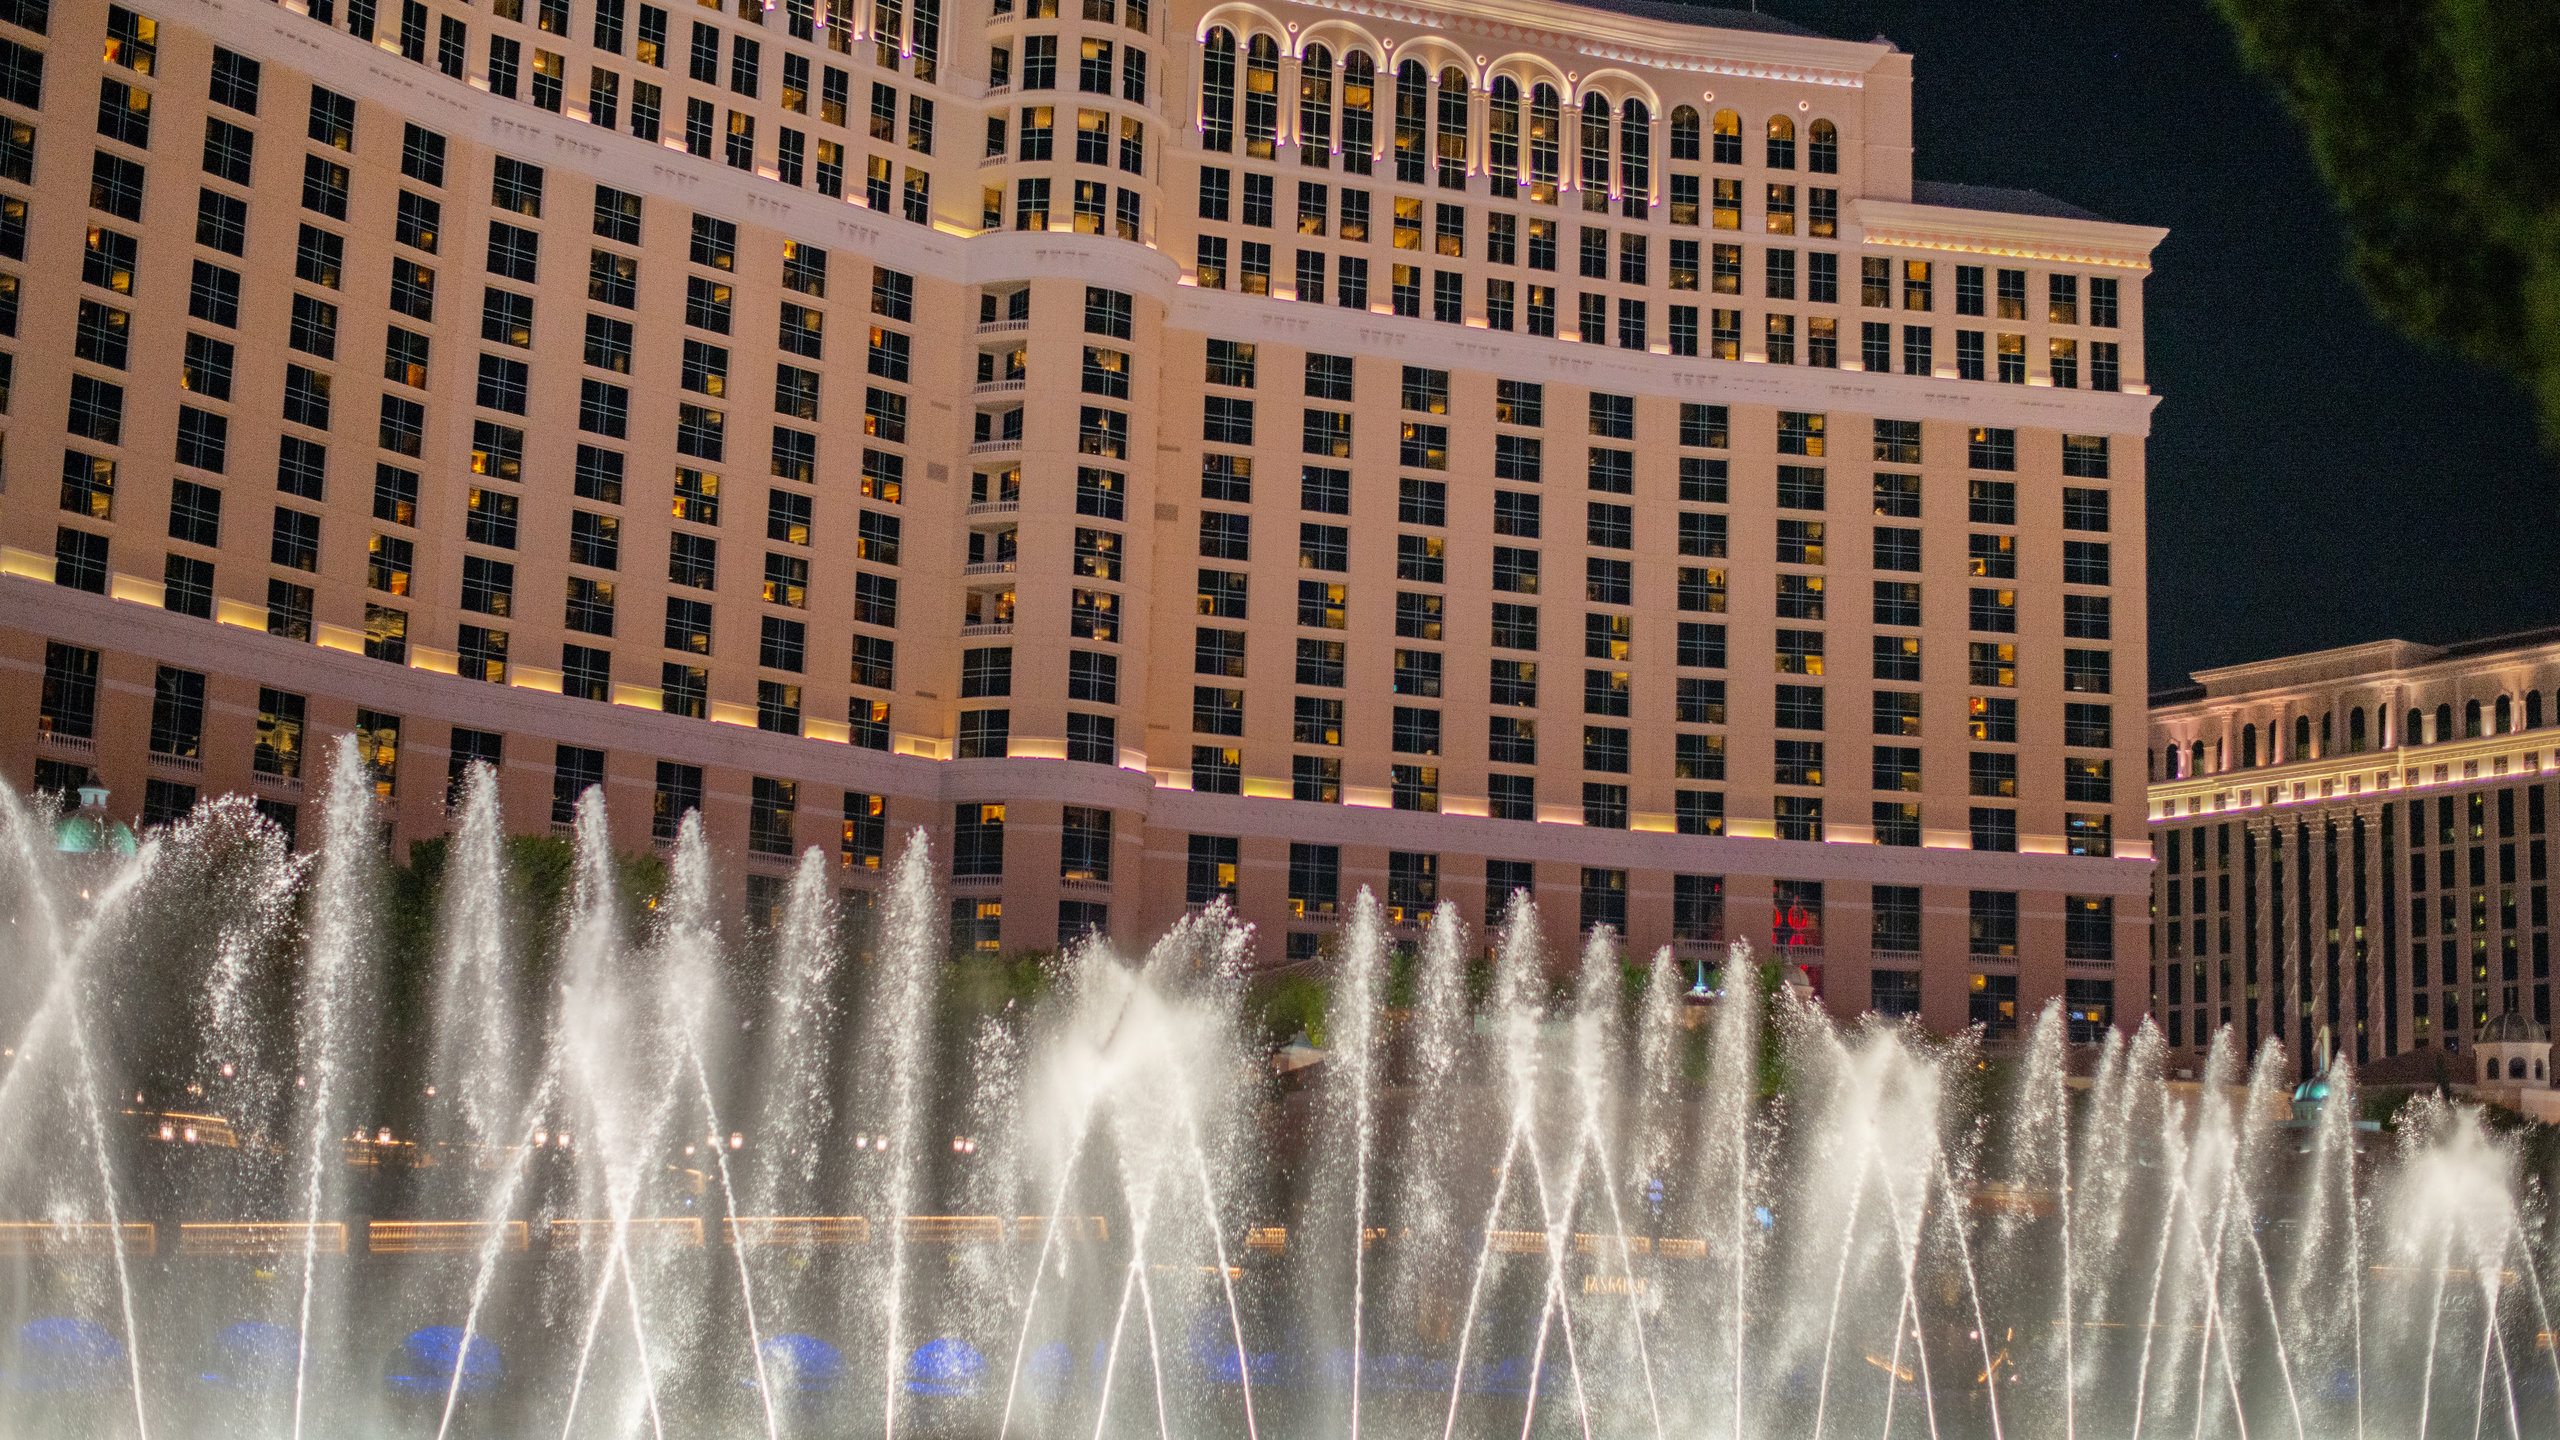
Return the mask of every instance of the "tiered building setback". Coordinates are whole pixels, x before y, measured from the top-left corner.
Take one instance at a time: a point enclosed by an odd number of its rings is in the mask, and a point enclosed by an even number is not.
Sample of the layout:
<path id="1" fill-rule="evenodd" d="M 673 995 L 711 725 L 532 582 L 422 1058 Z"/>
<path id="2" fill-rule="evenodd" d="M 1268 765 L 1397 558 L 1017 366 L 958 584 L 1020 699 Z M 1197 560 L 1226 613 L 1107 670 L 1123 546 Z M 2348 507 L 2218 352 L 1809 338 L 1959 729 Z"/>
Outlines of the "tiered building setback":
<path id="1" fill-rule="evenodd" d="M 1791 948 L 1831 1002 L 2007 1031 L 2060 997 L 2086 1040 L 2141 992 L 2148 866 L 2130 699 L 2144 673 L 2144 281 L 2160 230 L 2110 223 L 2037 195 L 1913 180 L 1911 56 L 1747 13 L 1653 4 L 1214 4 L 1150 0 L 732 0 L 399 0 L 0 2 L 0 425 L 0 703 L 12 782 L 97 783 L 148 822 L 236 789 L 292 826 L 335 734 L 358 732 L 398 840 L 445 830 L 451 781 L 474 758 L 498 764 L 511 818 L 560 824 L 585 786 L 603 785 L 621 845 L 663 843 L 689 809 L 740 862 L 745 914 L 769 915 L 795 852 L 819 846 L 862 892 L 911 826 L 932 836 L 962 946 L 1017 951 L 1098 927 L 1126 943 L 1223 896 L 1259 927 L 1263 961 L 1307 958 L 1363 885 L 1407 925 L 1444 899 L 1478 922 L 1530 889 L 1562 945 L 1577 922 L 1702 959 L 1732 936 Z"/>
<path id="2" fill-rule="evenodd" d="M 2279 1039 L 2309 1075 L 2323 1038 L 2363 1067 L 2433 1050 L 2466 1053 L 2510 1013 L 2550 1024 L 2549 816 L 2560 735 L 2560 629 L 2436 646 L 2393 640 L 2196 672 L 2194 686 L 2155 696 L 2150 722 L 2150 830 L 2158 859 L 2150 1003 L 2171 1047 L 2201 1056 L 2224 1026 L 2248 1053 Z M 2425 1059 L 2393 1068 L 2432 1077 Z"/>

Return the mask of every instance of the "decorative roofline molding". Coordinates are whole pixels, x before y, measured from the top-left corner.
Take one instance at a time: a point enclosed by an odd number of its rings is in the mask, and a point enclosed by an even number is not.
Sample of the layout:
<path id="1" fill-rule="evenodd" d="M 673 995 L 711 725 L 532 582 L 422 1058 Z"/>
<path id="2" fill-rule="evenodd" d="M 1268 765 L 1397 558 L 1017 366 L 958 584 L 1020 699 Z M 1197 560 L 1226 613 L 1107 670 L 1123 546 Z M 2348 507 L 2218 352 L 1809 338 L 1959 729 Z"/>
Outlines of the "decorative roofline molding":
<path id="1" fill-rule="evenodd" d="M 2162 825 L 2236 813 L 2344 804 L 2367 805 L 2390 799 L 2398 792 L 2461 788 L 2487 782 L 2515 783 L 2560 772 L 2560 733 L 2547 728 L 2459 741 L 2334 754 L 2318 758 L 2148 783 L 2145 792 L 2149 824 Z"/>
<path id="2" fill-rule="evenodd" d="M 2170 233 L 2164 228 L 2091 220 L 1953 208 L 1863 197 L 1852 202 L 1866 243 L 2149 271 L 2152 251 Z"/>
<path id="3" fill-rule="evenodd" d="M 2469 676 L 2510 676 L 2560 666 L 2560 643 L 2480 654 L 2444 654 L 2439 648 L 2402 641 L 2387 641 L 2327 654 L 2348 654 L 2358 649 L 2404 646 L 2418 653 L 2409 662 L 2375 669 L 2304 677 L 2282 683 L 2220 692 L 2150 709 L 2150 722 L 2155 729 L 2216 717 L 2240 715 L 2286 705 L 2287 701 L 2314 696 L 2326 700 L 2375 692 L 2387 697 L 2391 691 L 2440 685 Z M 2209 673 L 2219 676 L 2288 664 L 2281 661 L 2223 668 Z"/>

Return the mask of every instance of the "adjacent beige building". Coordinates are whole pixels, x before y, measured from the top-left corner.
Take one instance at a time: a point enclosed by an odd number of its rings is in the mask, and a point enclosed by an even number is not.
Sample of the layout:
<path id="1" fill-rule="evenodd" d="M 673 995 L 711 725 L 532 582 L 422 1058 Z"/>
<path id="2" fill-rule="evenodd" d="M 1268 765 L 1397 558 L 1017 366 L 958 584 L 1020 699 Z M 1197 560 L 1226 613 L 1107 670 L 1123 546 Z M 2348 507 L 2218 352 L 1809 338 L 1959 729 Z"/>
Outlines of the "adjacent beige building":
<path id="1" fill-rule="evenodd" d="M 2551 791 L 2560 753 L 2560 631 L 2546 630 L 2440 646 L 2393 640 L 2196 672 L 2194 687 L 2153 696 L 2149 791 L 2153 853 L 2158 857 L 2150 1002 L 2172 1048 L 2202 1052 L 2224 1026 L 2251 1051 L 2280 1039 L 2310 1074 L 2324 1037 L 2363 1068 L 2430 1051 L 2466 1051 L 2493 1034 L 2523 1033 L 2501 1016 L 2550 1023 L 2550 950 L 2546 844 Z M 2435 1073 L 2423 1058 L 2400 1062 L 2413 1075 Z"/>
<path id="2" fill-rule="evenodd" d="M 1793 945 L 1832 1002 L 1996 1028 L 2066 995 L 2085 1038 L 2137 990 L 2148 857 L 2132 772 L 2144 628 L 2144 281 L 2160 230 L 2106 222 L 2040 196 L 1913 180 L 1911 56 L 1741 12 L 1657 6 L 1202 4 L 1115 0 L 664 5 L 618 0 L 13 3 L 0 7 L 0 264 L 10 348 L 0 544 L 0 700 L 12 779 L 59 787 L 90 774 L 147 820 L 241 789 L 290 824 L 335 733 L 362 731 L 398 836 L 441 833 L 451 780 L 472 757 L 499 763 L 511 818 L 536 825 L 600 782 L 621 844 L 645 848 L 697 806 L 764 914 L 795 851 L 821 846 L 860 892 L 911 825 L 933 834 L 963 945 L 1017 950 L 1098 926 L 1126 943 L 1223 894 L 1261 929 L 1263 958 L 1304 957 L 1363 884 L 1406 922 L 1446 898 L 1478 919 L 1529 887 L 1562 941 L 1577 920 L 1704 958 L 1730 936 Z"/>

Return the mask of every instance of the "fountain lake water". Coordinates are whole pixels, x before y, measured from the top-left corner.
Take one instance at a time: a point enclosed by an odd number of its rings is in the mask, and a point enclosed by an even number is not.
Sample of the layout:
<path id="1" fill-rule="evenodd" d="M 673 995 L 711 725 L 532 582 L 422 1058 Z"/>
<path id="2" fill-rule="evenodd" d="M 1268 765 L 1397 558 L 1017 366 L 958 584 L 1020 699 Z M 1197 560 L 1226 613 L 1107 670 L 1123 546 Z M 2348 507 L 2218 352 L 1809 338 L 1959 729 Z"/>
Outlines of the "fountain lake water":
<path id="1" fill-rule="evenodd" d="M 2310 1437 L 2538 1435 L 2560 1431 L 2560 1361 L 2546 1282 L 2556 1237 L 2531 1147 L 2473 1110 L 2420 1096 L 2388 1137 L 2360 1128 L 2345 1066 L 2292 1106 L 2279 1050 L 2248 1066 L 2226 1036 L 2199 1083 L 2167 1080 L 2154 1031 L 2072 1046 L 2058 1010 L 1998 1054 L 1875 1020 L 1843 1024 L 1770 985 L 1738 942 L 1703 997 L 1671 954 L 1624 956 L 1604 929 L 1573 956 L 1549 952 L 1528 897 L 1483 941 L 1447 906 L 1408 929 L 1360 893 L 1328 957 L 1318 1066 L 1274 1074 L 1251 933 L 1211 906 L 1133 956 L 1088 939 L 1052 965 L 1037 992 L 963 993 L 921 836 L 894 858 L 863 945 L 823 852 L 801 857 L 779 922 L 751 936 L 715 916 L 717 858 L 689 819 L 642 896 L 593 790 L 577 803 L 565 900 L 548 918 L 522 905 L 491 775 L 467 777 L 419 957 L 394 942 L 388 876 L 369 777 L 348 743 L 324 788 L 319 846 L 298 858 L 245 801 L 213 802 L 121 857 L 57 853 L 49 811 L 0 793 L 0 1434 L 39 1437 L 1330 1437 Z"/>

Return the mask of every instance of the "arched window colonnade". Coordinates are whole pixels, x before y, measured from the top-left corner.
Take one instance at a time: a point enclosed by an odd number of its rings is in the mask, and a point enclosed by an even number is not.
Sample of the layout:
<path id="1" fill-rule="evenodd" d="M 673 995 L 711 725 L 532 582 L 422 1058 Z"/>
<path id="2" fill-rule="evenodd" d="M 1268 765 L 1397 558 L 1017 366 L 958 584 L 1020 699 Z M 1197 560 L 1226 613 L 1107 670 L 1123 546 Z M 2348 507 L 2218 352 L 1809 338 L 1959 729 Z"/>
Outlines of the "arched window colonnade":
<path id="1" fill-rule="evenodd" d="M 1632 218 L 1665 201 L 1694 210 L 1702 204 L 1696 193 L 1665 194 L 1664 165 L 1683 161 L 1745 166 L 1748 136 L 1760 140 L 1759 161 L 1771 172 L 1839 173 L 1839 127 L 1801 100 L 1794 109 L 1760 116 L 1713 104 L 1713 93 L 1667 101 L 1649 82 L 1629 71 L 1607 67 L 1587 74 L 1561 72 L 1543 57 L 1515 53 L 1480 63 L 1440 36 L 1423 36 L 1389 47 L 1350 22 L 1325 21 L 1285 40 L 1278 26 L 1240 7 L 1226 5 L 1203 19 L 1198 36 L 1203 52 L 1197 124 L 1207 151 L 1275 161 L 1283 148 L 1296 148 L 1302 166 L 1365 175 L 1389 168 L 1397 182 L 1463 191 L 1480 174 L 1494 191 L 1521 190 L 1535 203 L 1556 204 L 1566 192 L 1580 193 L 1586 211 L 1618 209 Z M 1740 179 L 1718 183 L 1717 225 L 1739 226 Z"/>
<path id="2" fill-rule="evenodd" d="M 2288 722 L 2244 722 L 2223 736 L 2172 743 L 2151 756 L 2151 773 L 2156 779 L 2177 780 L 2234 769 L 2251 769 L 2348 754 L 2415 747 L 2540 729 L 2560 718 L 2560 689 L 2547 698 L 2541 691 L 2528 691 L 2404 708 L 2396 712 L 2381 704 L 2326 711 L 2316 719 L 2308 713 L 2295 714 Z"/>

